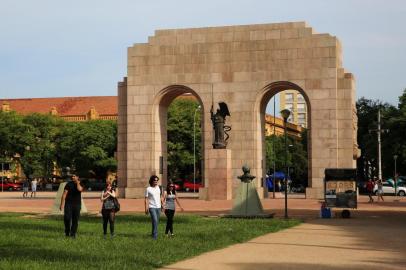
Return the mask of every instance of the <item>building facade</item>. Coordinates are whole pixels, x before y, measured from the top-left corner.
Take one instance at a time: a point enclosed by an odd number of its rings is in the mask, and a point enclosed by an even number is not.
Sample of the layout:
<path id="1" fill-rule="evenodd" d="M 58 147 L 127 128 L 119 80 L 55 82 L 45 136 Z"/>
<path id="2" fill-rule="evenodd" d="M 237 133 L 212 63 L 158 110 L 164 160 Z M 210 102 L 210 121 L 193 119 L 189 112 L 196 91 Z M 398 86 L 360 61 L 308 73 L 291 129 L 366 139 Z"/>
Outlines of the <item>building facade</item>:
<path id="1" fill-rule="evenodd" d="M 300 125 L 302 127 L 307 128 L 307 109 L 306 102 L 304 98 L 298 91 L 294 90 L 287 90 L 280 93 L 280 109 L 287 109 L 291 111 L 291 115 L 287 121 L 296 125 Z"/>
<path id="2" fill-rule="evenodd" d="M 71 121 L 76 122 L 99 119 L 102 120 L 117 120 L 117 96 L 89 96 L 87 97 L 67 97 L 45 98 L 35 98 L 13 99 L 0 99 L 1 109 L 3 111 L 15 111 L 20 114 L 24 115 L 32 113 L 50 114 L 58 116 L 67 121 Z"/>

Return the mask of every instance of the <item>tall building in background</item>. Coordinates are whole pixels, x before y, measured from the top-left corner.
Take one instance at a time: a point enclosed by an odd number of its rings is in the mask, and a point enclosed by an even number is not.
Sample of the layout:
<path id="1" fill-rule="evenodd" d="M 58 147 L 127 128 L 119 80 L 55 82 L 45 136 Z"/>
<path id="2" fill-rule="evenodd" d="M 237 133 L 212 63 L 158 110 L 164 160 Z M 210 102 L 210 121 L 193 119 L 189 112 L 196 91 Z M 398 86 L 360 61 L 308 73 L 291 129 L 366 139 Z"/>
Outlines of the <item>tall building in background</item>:
<path id="1" fill-rule="evenodd" d="M 306 102 L 304 98 L 298 91 L 294 90 L 287 90 L 280 93 L 280 109 L 288 109 L 292 112 L 288 120 L 288 121 L 296 125 L 299 125 L 307 129 L 307 109 Z"/>

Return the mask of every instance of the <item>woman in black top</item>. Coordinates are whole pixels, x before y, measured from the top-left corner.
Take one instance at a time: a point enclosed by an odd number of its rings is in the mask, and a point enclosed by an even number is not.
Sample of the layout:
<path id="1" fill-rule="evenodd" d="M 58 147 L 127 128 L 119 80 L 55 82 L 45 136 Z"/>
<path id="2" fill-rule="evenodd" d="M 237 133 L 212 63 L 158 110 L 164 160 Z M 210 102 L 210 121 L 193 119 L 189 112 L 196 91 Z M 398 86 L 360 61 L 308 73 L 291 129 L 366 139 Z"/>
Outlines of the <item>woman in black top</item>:
<path id="1" fill-rule="evenodd" d="M 103 228 L 104 237 L 106 237 L 107 233 L 107 224 L 110 223 L 110 231 L 111 237 L 114 237 L 114 228 L 115 212 L 115 208 L 113 198 L 117 197 L 116 196 L 115 192 L 112 188 L 112 186 L 110 182 L 106 182 L 106 187 L 103 191 L 101 196 L 102 206 Z"/>

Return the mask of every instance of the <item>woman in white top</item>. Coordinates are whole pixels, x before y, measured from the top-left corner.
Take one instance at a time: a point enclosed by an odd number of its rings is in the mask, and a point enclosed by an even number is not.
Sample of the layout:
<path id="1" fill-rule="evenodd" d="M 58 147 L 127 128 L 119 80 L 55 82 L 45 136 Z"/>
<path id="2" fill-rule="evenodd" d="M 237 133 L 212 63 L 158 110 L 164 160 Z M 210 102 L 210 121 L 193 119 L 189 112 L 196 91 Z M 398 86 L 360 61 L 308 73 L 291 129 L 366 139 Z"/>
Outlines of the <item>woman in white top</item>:
<path id="1" fill-rule="evenodd" d="M 31 193 L 31 197 L 33 197 L 33 194 L 35 198 L 36 196 L 37 184 L 38 182 L 36 178 L 34 178 L 31 182 L 31 188 L 32 192 Z"/>
<path id="2" fill-rule="evenodd" d="M 115 207 L 113 199 L 116 197 L 116 194 L 110 182 L 108 180 L 106 183 L 106 187 L 102 192 L 101 196 L 102 206 L 103 228 L 104 237 L 106 237 L 107 233 L 107 224 L 110 223 L 110 231 L 111 237 L 114 237 L 114 231 L 115 211 Z"/>
<path id="3" fill-rule="evenodd" d="M 165 214 L 167 218 L 167 220 L 165 232 L 166 236 L 174 236 L 173 231 L 173 220 L 176 208 L 175 204 L 175 200 L 182 212 L 184 210 L 183 209 L 178 200 L 176 194 L 175 186 L 174 184 L 170 182 L 167 186 L 165 193 L 164 191 L 164 196 L 163 200 L 164 202 Z"/>
<path id="4" fill-rule="evenodd" d="M 156 241 L 158 234 L 158 226 L 161 208 L 162 203 L 161 192 L 160 188 L 158 185 L 159 178 L 155 175 L 152 175 L 149 180 L 149 185 L 150 185 L 145 191 L 145 212 L 148 216 L 149 213 L 151 217 L 152 227 L 152 231 L 151 235 Z"/>
<path id="5" fill-rule="evenodd" d="M 377 182 L 378 189 L 377 192 L 377 198 L 378 203 L 381 198 L 382 202 L 384 201 L 383 194 L 383 184 L 381 179 L 380 178 Z"/>

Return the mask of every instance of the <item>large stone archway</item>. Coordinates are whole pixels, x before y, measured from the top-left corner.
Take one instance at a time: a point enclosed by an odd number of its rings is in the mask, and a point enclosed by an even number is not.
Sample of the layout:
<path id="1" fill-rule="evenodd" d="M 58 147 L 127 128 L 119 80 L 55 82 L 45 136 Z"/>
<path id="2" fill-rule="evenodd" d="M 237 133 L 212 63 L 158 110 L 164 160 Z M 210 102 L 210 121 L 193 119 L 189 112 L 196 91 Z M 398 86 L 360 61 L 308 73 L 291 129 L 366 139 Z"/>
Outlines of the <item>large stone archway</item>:
<path id="1" fill-rule="evenodd" d="M 352 74 L 346 72 L 342 65 L 341 45 L 337 38 L 328 34 L 316 34 L 303 22 L 288 23 L 167 30 L 158 30 L 145 44 L 136 44 L 128 49 L 128 71 L 127 78 L 119 84 L 118 177 L 121 197 L 142 197 L 142 192 L 151 174 L 165 174 L 165 169 L 159 170 L 159 156 L 165 156 L 165 131 L 163 117 L 166 112 L 166 108 L 172 98 L 184 92 L 192 92 L 201 103 L 204 129 L 203 136 L 205 154 L 212 146 L 212 131 L 209 111 L 213 100 L 216 105 L 220 100 L 227 103 L 232 116 L 226 120 L 232 127 L 228 148 L 232 153 L 231 162 L 233 185 L 237 186 L 236 176 L 240 174 L 242 165 L 247 163 L 251 168 L 251 173 L 257 176 L 257 188 L 262 195 L 261 178 L 265 173 L 263 143 L 264 105 L 274 93 L 287 89 L 296 89 L 306 97 L 311 116 L 309 120 L 311 142 L 309 162 L 310 164 L 308 197 L 321 197 L 324 168 L 354 168 L 357 153 L 356 134 L 355 83 Z M 210 181 L 206 180 L 206 187 L 210 188 Z M 204 159 L 208 165 L 208 157 L 206 153 Z M 208 174 L 206 165 L 204 175 Z"/>

